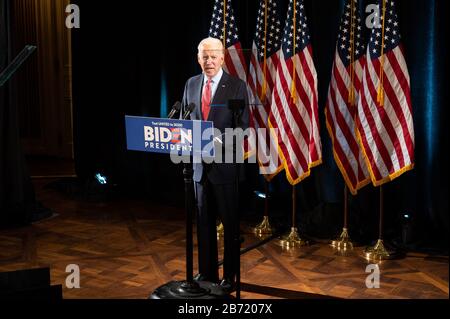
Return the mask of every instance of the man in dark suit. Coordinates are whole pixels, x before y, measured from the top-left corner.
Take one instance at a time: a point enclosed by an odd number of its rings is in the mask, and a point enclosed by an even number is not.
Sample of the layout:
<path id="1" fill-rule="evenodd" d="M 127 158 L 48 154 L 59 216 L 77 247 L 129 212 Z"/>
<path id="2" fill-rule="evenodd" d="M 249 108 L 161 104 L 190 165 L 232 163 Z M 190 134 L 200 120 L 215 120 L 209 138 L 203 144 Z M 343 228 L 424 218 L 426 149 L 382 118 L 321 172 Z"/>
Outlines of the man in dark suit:
<path id="1" fill-rule="evenodd" d="M 238 195 L 236 191 L 237 176 L 241 181 L 244 175 L 242 164 L 232 163 L 214 163 L 193 163 L 193 177 L 197 206 L 197 227 L 198 249 L 199 273 L 196 277 L 197 280 L 204 280 L 212 282 L 218 282 L 218 261 L 216 223 L 216 217 L 218 212 L 224 227 L 224 257 L 223 278 L 220 284 L 226 289 L 231 289 L 234 285 L 239 255 L 237 251 L 236 240 L 239 240 L 239 220 L 237 208 Z M 226 128 L 238 128 L 247 129 L 249 121 L 248 99 L 246 85 L 243 81 L 224 72 L 222 68 L 224 61 L 224 49 L 221 41 L 214 38 L 206 38 L 199 43 L 198 50 L 198 62 L 203 70 L 202 74 L 193 77 L 188 80 L 185 87 L 183 99 L 184 106 L 194 102 L 196 106 L 189 117 L 193 120 L 205 120 L 214 122 L 214 127 L 224 133 Z M 235 117 L 227 102 L 237 100 L 245 100 L 245 105 Z M 215 199 L 216 206 L 211 208 L 211 199 Z M 219 138 L 223 141 L 223 135 Z"/>

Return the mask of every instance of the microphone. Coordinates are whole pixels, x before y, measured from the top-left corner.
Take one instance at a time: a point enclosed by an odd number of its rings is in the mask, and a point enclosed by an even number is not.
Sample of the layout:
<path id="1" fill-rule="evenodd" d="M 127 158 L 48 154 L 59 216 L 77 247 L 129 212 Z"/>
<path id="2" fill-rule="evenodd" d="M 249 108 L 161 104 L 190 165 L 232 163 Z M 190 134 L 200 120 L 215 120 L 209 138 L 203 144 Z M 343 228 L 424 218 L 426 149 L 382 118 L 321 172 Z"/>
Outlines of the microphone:
<path id="1" fill-rule="evenodd" d="M 172 119 L 175 115 L 176 113 L 180 111 L 181 107 L 181 103 L 178 101 L 176 101 L 167 117 L 170 119 Z"/>
<path id="2" fill-rule="evenodd" d="M 196 107 L 195 103 L 190 103 L 187 107 L 186 111 L 183 117 L 184 120 L 187 119 L 195 108 Z"/>

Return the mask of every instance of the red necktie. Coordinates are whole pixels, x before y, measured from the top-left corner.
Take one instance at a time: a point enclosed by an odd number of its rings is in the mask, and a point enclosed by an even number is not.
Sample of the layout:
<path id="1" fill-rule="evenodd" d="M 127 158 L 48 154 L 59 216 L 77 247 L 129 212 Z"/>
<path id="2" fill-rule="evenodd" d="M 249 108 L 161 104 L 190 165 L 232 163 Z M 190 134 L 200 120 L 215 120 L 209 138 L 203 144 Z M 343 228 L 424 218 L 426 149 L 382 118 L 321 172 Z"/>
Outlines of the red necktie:
<path id="1" fill-rule="evenodd" d="M 211 99 L 211 79 L 208 79 L 206 84 L 204 87 L 202 95 L 202 110 L 203 120 L 207 121 L 209 115 Z"/>

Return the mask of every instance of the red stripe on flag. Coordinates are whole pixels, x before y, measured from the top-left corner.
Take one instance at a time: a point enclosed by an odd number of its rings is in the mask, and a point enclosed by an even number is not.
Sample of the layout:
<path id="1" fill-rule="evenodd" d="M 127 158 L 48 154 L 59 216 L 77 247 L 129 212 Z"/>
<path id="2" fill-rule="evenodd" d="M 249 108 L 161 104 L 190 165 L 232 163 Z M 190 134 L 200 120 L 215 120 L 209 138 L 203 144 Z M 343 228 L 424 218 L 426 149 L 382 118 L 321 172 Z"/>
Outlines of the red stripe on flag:
<path id="1" fill-rule="evenodd" d="M 285 78 L 283 72 L 280 72 L 280 78 L 281 84 L 284 89 L 284 94 L 286 97 L 292 117 L 297 125 L 304 141 L 309 141 L 309 132 L 303 119 L 299 112 L 298 107 L 292 102 L 291 95 L 289 88 L 290 87 Z M 300 142 L 296 140 L 296 137 L 292 131 L 289 124 L 288 120 L 290 117 L 286 116 L 283 108 L 283 115 L 281 116 L 281 120 L 284 127 L 289 127 L 290 131 L 288 135 L 292 148 L 297 156 L 302 167 L 304 171 L 308 171 L 308 167 L 307 163 L 310 162 L 304 156 L 299 145 Z M 297 74 L 295 71 L 296 81 L 296 87 L 298 91 L 302 101 L 305 105 L 309 105 L 309 100 L 306 93 L 301 85 L 299 85 L 300 80 L 297 76 Z M 286 61 L 287 70 L 292 70 L 292 60 L 290 59 Z M 301 155 L 301 159 L 300 161 L 299 155 Z"/>
<path id="2" fill-rule="evenodd" d="M 376 181 L 380 180 L 382 177 L 381 173 L 377 165 L 375 165 L 375 160 L 371 149 L 368 143 L 367 136 L 362 123 L 358 115 L 356 123 L 360 138 L 361 146 L 364 150 L 366 157 L 368 166 L 372 173 Z M 361 92 L 361 98 L 360 100 L 362 104 L 363 109 L 361 110 L 365 113 L 364 107 L 367 107 L 367 102 L 365 96 L 365 86 L 363 85 Z"/>
<path id="3" fill-rule="evenodd" d="M 229 73 L 234 76 L 239 77 L 239 76 L 235 67 L 233 60 L 228 51 L 229 50 L 226 50 L 225 55 L 225 60 L 224 58 L 225 65 L 228 70 Z"/>
<path id="4" fill-rule="evenodd" d="M 407 123 L 404 110 L 397 97 L 396 93 L 390 83 L 385 83 L 385 89 L 388 96 L 391 102 L 398 119 L 401 124 L 404 138 L 408 153 L 412 163 L 414 158 L 414 153 L 413 151 L 414 145 Z M 410 96 L 409 91 L 409 85 L 407 79 L 406 79 L 394 53 L 392 51 L 387 53 L 387 56 L 389 61 L 398 81 L 401 86 L 403 94 L 406 99 L 407 103 L 407 111 L 411 112 Z"/>
<path id="5" fill-rule="evenodd" d="M 299 146 L 293 138 L 293 133 L 291 127 L 287 124 L 281 123 L 283 128 L 285 132 L 285 137 L 288 137 L 290 144 L 294 145 L 290 145 L 294 153 L 296 154 L 303 171 L 307 171 L 307 166 L 305 166 L 306 160 L 303 156 L 302 152 L 300 151 Z M 292 162 L 288 151 L 287 146 L 284 142 L 283 136 L 281 136 L 280 130 L 278 130 L 278 138 L 279 146 L 283 154 L 285 160 L 288 167 L 289 173 L 294 180 L 299 177 L 297 173 L 292 171 Z M 277 90 L 274 90 L 274 102 L 281 119 L 285 119 L 286 115 L 282 106 L 282 102 Z M 271 116 L 271 123 L 276 123 L 276 128 L 280 126 L 278 122 Z M 281 93 L 285 95 L 285 91 Z M 283 77 L 283 82 L 285 82 Z"/>
<path id="6" fill-rule="evenodd" d="M 397 133 L 394 128 L 393 125 L 386 112 L 385 106 L 380 107 L 376 101 L 377 93 L 377 88 L 374 87 L 371 81 L 367 81 L 369 89 L 374 100 L 376 107 L 371 109 L 376 109 L 376 112 L 378 112 L 379 117 L 385 128 L 389 138 L 394 148 L 400 168 L 404 166 L 404 159 L 401 145 L 398 138 Z M 380 70 L 380 63 L 379 59 L 373 59 L 372 64 L 375 70 Z M 389 170 L 390 175 L 391 174 L 396 171 L 390 154 L 388 154 L 389 160 L 392 164 Z M 389 78 L 383 69 L 384 85 L 389 84 Z"/>
<path id="7" fill-rule="evenodd" d="M 343 133 L 350 147 L 355 158 L 358 160 L 359 156 L 359 147 L 354 137 L 354 131 L 349 128 L 340 110 L 339 105 L 336 100 L 335 96 L 333 95 L 333 101 L 335 112 L 339 127 L 343 130 Z M 334 74 L 334 79 L 336 82 L 336 86 L 338 89 L 341 97 L 345 102 L 345 98 L 348 97 L 348 91 L 347 87 L 344 82 L 339 71 L 335 65 Z M 355 111 L 348 108 L 348 104 L 346 103 L 347 110 L 350 114 L 354 114 Z M 333 92 L 335 95 L 335 93 L 331 86 L 331 89 Z"/>
<path id="8" fill-rule="evenodd" d="M 332 139 L 334 151 L 335 151 L 339 161 L 342 165 L 344 172 L 342 172 L 349 180 L 353 189 L 355 189 L 357 184 L 357 179 L 355 175 L 351 165 L 336 135 L 336 129 L 335 124 L 329 111 L 326 110 L 325 114 L 327 119 L 327 123 L 329 124 L 331 130 L 330 134 L 332 134 L 333 139 Z M 335 96 L 334 90 L 330 89 L 331 99 L 335 100 Z M 333 103 L 337 103 L 334 100 Z"/>

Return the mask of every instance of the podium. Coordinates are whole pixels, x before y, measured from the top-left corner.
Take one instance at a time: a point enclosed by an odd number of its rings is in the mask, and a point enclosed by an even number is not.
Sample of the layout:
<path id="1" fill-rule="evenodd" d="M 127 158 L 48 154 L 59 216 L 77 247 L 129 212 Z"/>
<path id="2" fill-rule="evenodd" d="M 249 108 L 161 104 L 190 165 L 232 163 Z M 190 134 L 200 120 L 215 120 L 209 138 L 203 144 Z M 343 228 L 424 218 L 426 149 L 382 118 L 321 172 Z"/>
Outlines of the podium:
<path id="1" fill-rule="evenodd" d="M 186 229 L 186 281 L 171 281 L 159 287 L 150 295 L 148 299 L 219 299 L 230 298 L 229 294 L 225 293 L 221 286 L 216 283 L 204 281 L 193 281 L 193 217 L 195 209 L 195 202 L 192 175 L 192 161 L 201 161 L 203 157 L 214 157 L 214 131 L 212 122 L 129 116 L 125 116 L 127 146 L 128 150 L 168 154 L 175 164 L 183 163 L 184 167 L 183 171 L 185 191 Z"/>

